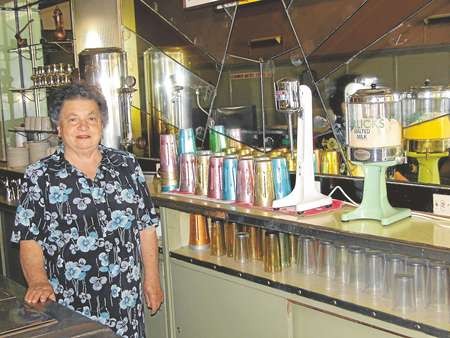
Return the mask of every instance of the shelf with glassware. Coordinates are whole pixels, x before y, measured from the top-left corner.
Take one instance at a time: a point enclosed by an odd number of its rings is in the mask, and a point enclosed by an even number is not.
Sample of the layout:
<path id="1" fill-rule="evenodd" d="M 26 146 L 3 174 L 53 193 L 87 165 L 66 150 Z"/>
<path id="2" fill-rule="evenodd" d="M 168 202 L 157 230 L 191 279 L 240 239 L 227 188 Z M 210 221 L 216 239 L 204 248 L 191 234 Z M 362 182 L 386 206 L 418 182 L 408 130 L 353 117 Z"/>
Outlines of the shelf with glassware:
<path id="1" fill-rule="evenodd" d="M 40 66 L 33 68 L 33 72 L 30 78 L 33 82 L 33 86 L 28 88 L 16 88 L 10 89 L 11 92 L 15 92 L 24 93 L 32 91 L 32 92 L 45 89 L 54 89 L 65 85 L 71 83 L 76 76 L 76 69 L 70 64 L 59 63 L 57 64 L 52 64 L 44 66 Z"/>
<path id="2" fill-rule="evenodd" d="M 342 309 L 364 317 L 366 324 L 380 326 L 380 322 L 396 327 L 393 332 L 414 336 L 424 333 L 440 336 L 450 333 L 450 325 L 448 321 L 448 262 L 430 261 L 424 257 L 420 259 L 415 255 L 400 255 L 403 251 L 397 251 L 393 244 L 389 251 L 384 247 L 378 247 L 377 242 L 352 240 L 344 236 L 324 237 L 301 225 L 303 234 L 299 236 L 285 232 L 275 231 L 268 221 L 263 225 L 256 219 L 250 223 L 248 219 L 242 224 L 215 219 L 208 219 L 198 214 L 194 216 L 165 207 L 161 208 L 163 227 L 167 232 L 167 242 L 170 247 L 169 255 L 171 260 L 181 261 L 261 285 L 284 292 L 288 299 L 300 297 L 331 306 L 335 314 L 340 314 Z M 404 296 L 401 300 L 393 296 L 400 294 Z M 278 217 L 273 219 L 276 223 L 280 221 Z M 207 240 L 202 243 L 199 239 Z"/>

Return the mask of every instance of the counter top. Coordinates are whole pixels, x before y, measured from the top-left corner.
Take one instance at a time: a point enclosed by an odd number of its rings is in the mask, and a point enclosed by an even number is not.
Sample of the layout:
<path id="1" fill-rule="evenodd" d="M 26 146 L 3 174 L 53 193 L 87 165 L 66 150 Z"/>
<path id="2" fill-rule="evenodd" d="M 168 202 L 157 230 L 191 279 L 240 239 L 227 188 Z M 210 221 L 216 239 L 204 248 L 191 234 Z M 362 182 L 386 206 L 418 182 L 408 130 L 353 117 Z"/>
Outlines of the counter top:
<path id="1" fill-rule="evenodd" d="M 424 251 L 430 250 L 434 253 L 430 258 L 449 260 L 450 240 L 450 220 L 425 219 L 414 216 L 387 226 L 382 226 L 379 222 L 370 220 L 359 220 L 344 222 L 340 220 L 341 214 L 352 210 L 352 206 L 345 206 L 338 210 L 326 211 L 320 214 L 312 216 L 300 215 L 294 212 L 286 211 L 277 211 L 214 200 L 199 196 L 176 193 L 163 193 L 155 191 L 155 187 L 151 185 L 152 197 L 156 205 L 167 207 L 187 212 L 201 213 L 213 217 L 239 223 L 259 225 L 269 229 L 292 233 L 313 235 L 318 231 L 322 236 L 332 238 L 338 235 L 347 236 L 349 240 L 358 238 L 358 244 L 362 246 L 364 241 L 378 241 L 390 246 L 402 244 L 416 252 L 406 252 L 406 253 L 420 256 L 424 255 Z"/>
<path id="2" fill-rule="evenodd" d="M 6 335 L 13 335 L 18 338 L 22 338 L 44 337 L 48 338 L 67 337 L 99 337 L 106 338 L 118 337 L 115 333 L 108 328 L 73 311 L 59 304 L 50 301 L 44 304 L 30 305 L 24 303 L 23 299 L 25 292 L 24 288 L 11 280 L 4 277 L 0 277 L 0 288 L 2 295 L 0 302 L 0 314 L 4 310 L 5 314 L 0 320 L 1 336 Z"/>

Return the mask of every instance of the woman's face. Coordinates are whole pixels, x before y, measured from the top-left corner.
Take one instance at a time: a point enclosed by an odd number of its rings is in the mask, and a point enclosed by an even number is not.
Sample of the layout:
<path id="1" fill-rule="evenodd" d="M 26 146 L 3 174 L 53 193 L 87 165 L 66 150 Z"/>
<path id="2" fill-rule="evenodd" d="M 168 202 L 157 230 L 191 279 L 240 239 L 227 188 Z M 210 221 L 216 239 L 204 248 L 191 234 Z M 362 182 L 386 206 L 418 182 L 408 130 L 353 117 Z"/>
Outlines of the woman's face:
<path id="1" fill-rule="evenodd" d="M 102 127 L 101 113 L 98 105 L 95 101 L 87 99 L 72 99 L 64 102 L 61 108 L 58 129 L 58 134 L 61 138 L 65 147 L 73 151 L 79 151 L 92 150 L 96 148 L 100 142 L 102 135 Z"/>

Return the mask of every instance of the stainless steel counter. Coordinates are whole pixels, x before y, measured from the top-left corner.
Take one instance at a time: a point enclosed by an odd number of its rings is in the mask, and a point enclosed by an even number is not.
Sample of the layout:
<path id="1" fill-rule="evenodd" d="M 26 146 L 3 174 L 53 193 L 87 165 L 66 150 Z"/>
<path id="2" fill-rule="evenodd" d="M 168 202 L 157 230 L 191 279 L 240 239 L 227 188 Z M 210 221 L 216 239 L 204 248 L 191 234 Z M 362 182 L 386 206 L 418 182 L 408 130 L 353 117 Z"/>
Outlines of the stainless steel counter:
<path id="1" fill-rule="evenodd" d="M 44 337 L 48 338 L 73 337 L 119 337 L 108 328 L 77 313 L 59 304 L 50 301 L 44 304 L 40 304 L 33 306 L 24 303 L 23 298 L 25 291 L 23 287 L 12 281 L 4 277 L 0 277 L 0 337 L 13 336 L 19 338 L 25 338 Z"/>

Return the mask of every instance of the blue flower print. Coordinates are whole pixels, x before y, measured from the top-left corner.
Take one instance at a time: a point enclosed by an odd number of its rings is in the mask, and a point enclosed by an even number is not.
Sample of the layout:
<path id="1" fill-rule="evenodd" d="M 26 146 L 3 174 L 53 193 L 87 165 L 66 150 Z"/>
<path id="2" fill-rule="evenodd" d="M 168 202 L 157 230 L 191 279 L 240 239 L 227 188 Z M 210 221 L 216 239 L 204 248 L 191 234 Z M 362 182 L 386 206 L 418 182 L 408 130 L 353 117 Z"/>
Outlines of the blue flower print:
<path id="1" fill-rule="evenodd" d="M 30 220 L 34 215 L 35 214 L 33 210 L 29 209 L 26 209 L 20 205 L 19 205 L 16 212 L 16 224 L 18 223 L 28 227 L 30 226 Z"/>
<path id="2" fill-rule="evenodd" d="M 81 187 L 80 191 L 83 193 L 90 193 L 90 187 L 86 178 L 84 177 L 82 177 L 78 179 L 78 181 L 81 185 Z"/>
<path id="3" fill-rule="evenodd" d="M 107 183 L 105 189 L 106 193 L 109 194 L 113 194 L 115 191 L 115 186 L 113 184 L 109 183 Z"/>
<path id="4" fill-rule="evenodd" d="M 98 257 L 99 257 L 100 262 L 101 266 L 108 266 L 109 264 L 109 258 L 107 253 L 103 252 L 101 252 Z"/>
<path id="5" fill-rule="evenodd" d="M 105 197 L 105 190 L 102 188 L 98 187 L 94 187 L 92 190 L 92 197 L 95 202 L 95 203 L 99 204 L 100 203 L 104 203 L 106 202 Z"/>
<path id="6" fill-rule="evenodd" d="M 105 228 L 109 231 L 113 231 L 117 229 L 119 228 L 117 227 L 124 227 L 126 226 L 128 222 L 128 218 L 123 211 L 119 210 L 116 210 L 111 213 L 111 222 L 110 220 Z"/>
<path id="7" fill-rule="evenodd" d="M 120 272 L 120 266 L 117 264 L 110 264 L 109 267 L 109 276 L 112 278 L 116 277 Z"/>
<path id="8" fill-rule="evenodd" d="M 116 326 L 116 333 L 121 336 L 124 336 L 125 332 L 129 331 L 128 330 L 128 325 L 127 327 L 128 322 L 128 318 L 126 317 L 124 317 L 123 320 L 117 321 Z"/>
<path id="9" fill-rule="evenodd" d="M 105 241 L 104 248 L 107 253 L 111 251 L 113 248 L 113 244 L 111 242 L 107 241 Z"/>
<path id="10" fill-rule="evenodd" d="M 101 290 L 104 284 L 106 284 L 107 280 L 107 278 L 103 276 L 99 278 L 100 277 L 92 276 L 89 280 L 89 281 L 93 286 L 93 290 L 97 291 Z"/>
<path id="11" fill-rule="evenodd" d="M 123 189 L 121 192 L 120 196 L 122 200 L 128 203 L 134 203 L 135 196 L 135 192 L 131 189 Z"/>
<path id="12" fill-rule="evenodd" d="M 30 187 L 28 191 L 29 192 L 29 196 L 32 200 L 39 201 L 42 196 L 41 193 L 42 192 L 38 185 L 34 185 Z"/>
<path id="13" fill-rule="evenodd" d="M 64 221 L 65 219 L 66 223 L 70 225 L 73 221 L 77 220 L 77 215 L 75 214 L 65 214 L 64 217 Z"/>
<path id="14" fill-rule="evenodd" d="M 56 173 L 56 176 L 62 179 L 66 178 L 68 177 L 68 173 L 66 169 L 65 168 L 60 170 Z"/>
<path id="15" fill-rule="evenodd" d="M 120 308 L 122 309 L 133 308 L 136 304 L 136 300 L 138 297 L 137 293 L 131 290 L 123 290 L 121 294 L 121 300 L 119 304 Z"/>
<path id="16" fill-rule="evenodd" d="M 80 300 L 83 304 L 90 300 L 91 298 L 91 294 L 83 292 L 82 291 L 79 295 Z"/>
<path id="17" fill-rule="evenodd" d="M 80 275 L 81 277 L 82 272 L 77 262 L 73 262 L 69 261 L 70 262 L 66 262 L 65 267 L 65 276 L 67 280 L 79 279 Z"/>
<path id="18" fill-rule="evenodd" d="M 119 297 L 121 290 L 121 288 L 115 284 L 114 283 L 111 287 L 111 295 L 114 299 L 115 298 Z"/>
<path id="19" fill-rule="evenodd" d="M 75 199 L 74 197 L 73 203 L 78 206 L 76 207 L 80 210 L 86 210 L 88 205 L 89 203 L 90 205 L 91 199 L 88 197 L 81 198 L 77 197 Z"/>
<path id="20" fill-rule="evenodd" d="M 71 229 L 70 227 L 70 235 L 72 239 L 77 240 L 79 237 L 79 233 L 77 228 L 76 227 L 72 227 Z"/>
<path id="21" fill-rule="evenodd" d="M 50 204 L 54 204 L 63 203 L 67 202 L 68 198 L 68 197 L 72 191 L 72 188 L 67 188 L 65 184 L 61 184 L 58 186 L 50 186 L 49 193 L 49 200 Z"/>
<path id="22" fill-rule="evenodd" d="M 107 325 L 108 320 L 109 322 L 110 316 L 109 312 L 101 312 L 99 316 L 99 322 L 104 325 Z"/>
<path id="23" fill-rule="evenodd" d="M 33 222 L 30 228 L 30 231 L 32 234 L 37 236 L 39 234 L 39 230 L 38 226 L 34 223 Z"/>
<path id="24" fill-rule="evenodd" d="M 89 307 L 88 306 L 84 306 L 82 310 L 81 314 L 87 317 L 91 317 L 91 312 Z"/>
<path id="25" fill-rule="evenodd" d="M 21 234 L 20 230 L 18 231 L 12 231 L 11 237 L 11 241 L 15 243 L 18 243 L 19 242 L 21 238 Z"/>
<path id="26" fill-rule="evenodd" d="M 77 240 L 77 245 L 80 251 L 83 252 L 88 252 L 96 249 L 96 238 L 89 236 L 80 236 Z"/>

